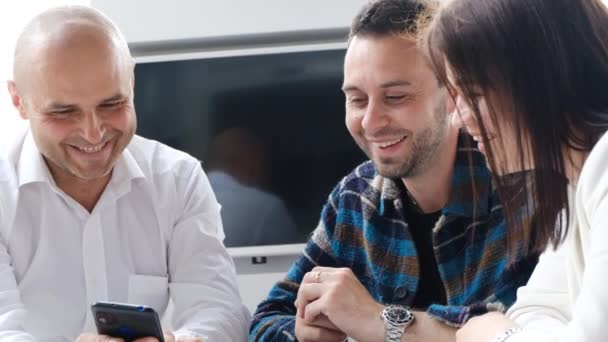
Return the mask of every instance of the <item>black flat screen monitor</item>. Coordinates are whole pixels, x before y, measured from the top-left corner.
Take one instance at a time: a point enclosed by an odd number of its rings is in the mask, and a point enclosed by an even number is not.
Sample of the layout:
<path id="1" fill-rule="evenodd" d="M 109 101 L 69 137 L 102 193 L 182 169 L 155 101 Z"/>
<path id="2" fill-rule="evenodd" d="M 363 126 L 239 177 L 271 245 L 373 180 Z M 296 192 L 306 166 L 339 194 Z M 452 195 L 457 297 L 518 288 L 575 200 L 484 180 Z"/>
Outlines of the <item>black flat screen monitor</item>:
<path id="1" fill-rule="evenodd" d="M 236 247 L 304 243 L 318 224 L 322 207 L 332 189 L 344 176 L 366 158 L 353 141 L 345 126 L 344 97 L 342 90 L 344 48 L 327 50 L 286 52 L 180 59 L 165 58 L 161 61 L 138 62 L 135 71 L 135 102 L 138 118 L 138 135 L 156 140 L 192 155 L 200 160 L 221 205 L 226 247 Z"/>

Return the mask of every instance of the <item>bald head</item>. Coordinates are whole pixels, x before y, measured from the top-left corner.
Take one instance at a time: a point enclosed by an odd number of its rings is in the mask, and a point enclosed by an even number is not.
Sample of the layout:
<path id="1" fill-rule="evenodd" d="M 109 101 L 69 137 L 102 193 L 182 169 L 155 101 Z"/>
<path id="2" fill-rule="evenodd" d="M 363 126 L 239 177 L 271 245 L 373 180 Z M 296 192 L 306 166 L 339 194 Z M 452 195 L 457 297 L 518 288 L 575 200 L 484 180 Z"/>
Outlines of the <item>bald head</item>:
<path id="1" fill-rule="evenodd" d="M 68 54 L 76 50 L 90 49 L 106 57 L 114 59 L 122 67 L 132 69 L 133 63 L 126 41 L 121 33 L 109 18 L 97 10 L 90 7 L 80 6 L 63 6 L 50 9 L 34 17 L 21 33 L 16 44 L 13 71 L 14 82 L 18 88 L 26 87 L 30 74 L 36 71 L 36 67 L 55 56 L 62 54 Z"/>

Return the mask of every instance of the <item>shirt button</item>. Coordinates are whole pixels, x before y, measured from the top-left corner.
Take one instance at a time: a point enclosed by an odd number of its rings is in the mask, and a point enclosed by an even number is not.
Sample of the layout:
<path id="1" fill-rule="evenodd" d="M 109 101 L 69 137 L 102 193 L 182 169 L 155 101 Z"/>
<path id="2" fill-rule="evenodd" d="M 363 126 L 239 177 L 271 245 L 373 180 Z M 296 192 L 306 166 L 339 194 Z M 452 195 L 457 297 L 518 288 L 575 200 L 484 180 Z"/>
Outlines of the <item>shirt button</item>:
<path id="1" fill-rule="evenodd" d="M 397 299 L 401 300 L 405 299 L 408 295 L 409 293 L 408 289 L 404 286 L 401 286 L 396 289 L 395 295 Z"/>

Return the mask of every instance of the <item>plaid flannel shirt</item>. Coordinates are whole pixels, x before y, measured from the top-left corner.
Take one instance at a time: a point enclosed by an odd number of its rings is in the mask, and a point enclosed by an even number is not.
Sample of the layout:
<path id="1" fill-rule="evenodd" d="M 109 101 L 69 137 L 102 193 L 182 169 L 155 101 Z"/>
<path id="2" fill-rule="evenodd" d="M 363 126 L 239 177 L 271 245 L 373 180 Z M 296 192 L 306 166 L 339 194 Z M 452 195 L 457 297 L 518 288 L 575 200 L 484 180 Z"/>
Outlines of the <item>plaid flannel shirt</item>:
<path id="1" fill-rule="evenodd" d="M 320 222 L 302 254 L 291 267 L 285 278 L 274 286 L 267 297 L 257 308 L 250 329 L 250 341 L 295 341 L 295 301 L 300 283 L 305 273 L 317 266 L 350 268 L 376 301 L 385 304 L 412 304 L 419 281 L 419 268 L 424 266 L 424 260 L 419 260 L 403 212 L 403 194 L 395 182 L 402 181 L 381 177 L 369 160 L 359 166 L 335 187 L 322 211 Z M 445 289 L 447 304 L 432 304 L 426 311 L 429 315 L 450 325 L 460 327 L 471 317 L 491 311 L 503 311 L 515 302 L 517 288 L 526 284 L 538 260 L 538 255 L 516 256 L 514 263 L 508 266 L 506 225 L 499 201 L 483 156 L 464 136 L 459 139 L 449 201 L 443 209 L 432 233 L 434 250 L 439 271 Z M 478 195 L 474 206 L 473 184 Z"/>

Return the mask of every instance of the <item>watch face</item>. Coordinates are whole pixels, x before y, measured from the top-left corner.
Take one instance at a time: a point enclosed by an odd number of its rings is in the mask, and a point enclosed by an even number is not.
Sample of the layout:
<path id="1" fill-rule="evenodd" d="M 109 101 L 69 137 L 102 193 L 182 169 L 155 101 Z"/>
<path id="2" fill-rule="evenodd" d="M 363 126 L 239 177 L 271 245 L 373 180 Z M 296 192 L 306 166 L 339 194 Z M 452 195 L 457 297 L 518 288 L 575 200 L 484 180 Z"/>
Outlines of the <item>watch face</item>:
<path id="1" fill-rule="evenodd" d="M 383 315 L 384 319 L 395 325 L 406 325 L 413 321 L 414 317 L 410 310 L 404 307 L 398 306 L 389 306 L 384 310 Z"/>

